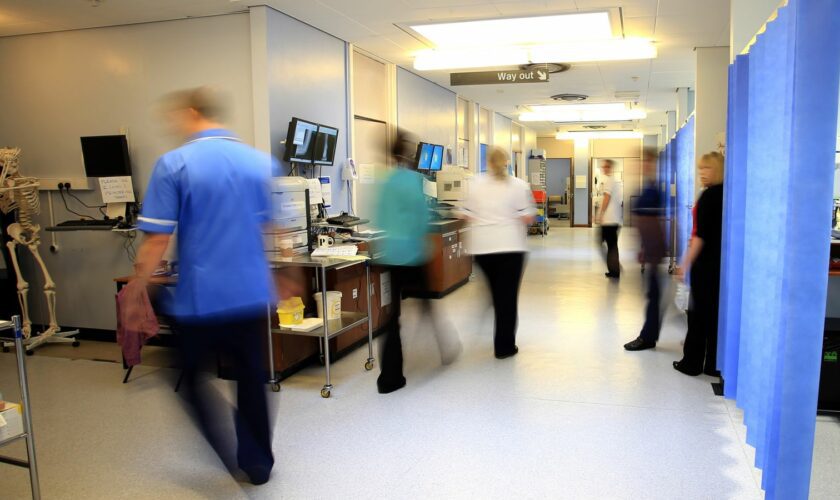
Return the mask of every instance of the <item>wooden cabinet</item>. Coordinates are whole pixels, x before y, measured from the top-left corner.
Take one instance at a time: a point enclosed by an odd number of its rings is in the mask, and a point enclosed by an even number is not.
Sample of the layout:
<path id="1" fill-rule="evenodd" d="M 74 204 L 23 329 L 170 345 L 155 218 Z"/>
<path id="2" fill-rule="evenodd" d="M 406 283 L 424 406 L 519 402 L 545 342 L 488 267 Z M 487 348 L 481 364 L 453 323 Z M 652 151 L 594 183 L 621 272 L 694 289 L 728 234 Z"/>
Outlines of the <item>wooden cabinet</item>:
<path id="1" fill-rule="evenodd" d="M 409 294 L 414 296 L 435 297 L 442 297 L 455 290 L 467 282 L 472 271 L 472 259 L 465 251 L 465 235 L 467 230 L 463 221 L 439 221 L 432 224 L 433 231 L 429 235 L 431 251 L 431 259 L 427 267 L 428 285 L 425 290 L 410 290 Z"/>

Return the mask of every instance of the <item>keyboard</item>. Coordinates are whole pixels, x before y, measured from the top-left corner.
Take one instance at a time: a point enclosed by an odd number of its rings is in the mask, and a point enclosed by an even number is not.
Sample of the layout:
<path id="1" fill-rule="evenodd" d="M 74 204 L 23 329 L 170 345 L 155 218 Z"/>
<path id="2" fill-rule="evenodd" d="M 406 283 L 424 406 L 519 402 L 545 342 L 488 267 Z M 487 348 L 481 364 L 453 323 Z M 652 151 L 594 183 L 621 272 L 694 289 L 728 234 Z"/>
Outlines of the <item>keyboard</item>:
<path id="1" fill-rule="evenodd" d="M 343 213 L 339 216 L 326 219 L 328 223 L 338 225 L 342 225 L 346 226 L 351 225 L 361 220 L 360 218 L 352 216 L 346 213 Z"/>
<path id="2" fill-rule="evenodd" d="M 119 221 L 115 219 L 94 219 L 82 219 L 80 220 L 70 220 L 59 223 L 56 227 L 113 227 L 119 224 Z"/>
<path id="3" fill-rule="evenodd" d="M 358 251 L 358 247 L 355 245 L 338 245 L 336 246 L 315 248 L 311 255 L 313 257 L 351 257 L 357 255 Z"/>

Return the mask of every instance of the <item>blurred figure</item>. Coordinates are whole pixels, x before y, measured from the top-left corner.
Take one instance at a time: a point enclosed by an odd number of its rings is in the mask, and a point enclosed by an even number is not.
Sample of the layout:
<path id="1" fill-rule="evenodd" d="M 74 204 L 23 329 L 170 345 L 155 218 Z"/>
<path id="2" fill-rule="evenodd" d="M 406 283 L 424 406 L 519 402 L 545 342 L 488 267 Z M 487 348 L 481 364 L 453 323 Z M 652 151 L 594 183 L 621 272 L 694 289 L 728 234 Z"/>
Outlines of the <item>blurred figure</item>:
<path id="1" fill-rule="evenodd" d="M 692 238 L 682 264 L 677 270 L 677 276 L 682 279 L 689 275 L 691 290 L 691 304 L 688 314 L 688 329 L 685 340 L 683 360 L 673 362 L 675 369 L 687 375 L 694 376 L 704 373 L 713 376 L 720 376 L 716 364 L 720 286 L 721 246 L 722 233 L 724 156 L 717 152 L 712 152 L 704 155 L 698 163 L 698 172 L 700 180 L 705 188 L 697 201 L 696 210 L 695 234 Z"/>
<path id="2" fill-rule="evenodd" d="M 488 174 L 476 178 L 471 185 L 464 208 L 464 212 L 470 226 L 467 251 L 475 256 L 475 260 L 486 276 L 490 289 L 495 315 L 494 349 L 496 358 L 503 359 L 516 355 L 518 351 L 515 341 L 518 318 L 518 300 L 527 250 L 527 228 L 533 222 L 536 211 L 530 187 L 526 182 L 510 176 L 508 168 L 509 158 L 505 150 L 495 147 L 487 154 Z"/>
<path id="3" fill-rule="evenodd" d="M 620 277 L 620 265 L 618 245 L 618 236 L 622 220 L 622 204 L 623 196 L 621 183 L 616 181 L 613 176 L 614 160 L 607 159 L 602 162 L 601 169 L 603 173 L 602 190 L 603 197 L 596 223 L 601 224 L 601 244 L 606 244 L 607 250 L 606 256 L 608 271 L 605 276 L 616 279 Z"/>
<path id="4" fill-rule="evenodd" d="M 253 484 L 262 484 L 268 481 L 274 461 L 264 385 L 266 381 L 264 339 L 267 305 L 273 300 L 273 284 L 263 248 L 261 227 L 270 221 L 269 179 L 276 166 L 270 157 L 242 143 L 233 133 L 222 126 L 222 108 L 215 92 L 206 87 L 174 92 L 164 99 L 164 115 L 173 132 L 185 140 L 184 144 L 159 158 L 152 174 L 139 219 L 139 228 L 147 233 L 136 259 L 136 280 L 146 284 L 161 259 L 176 228 L 180 267 L 178 284 L 170 311 L 181 343 L 184 395 L 194 411 L 193 415 L 205 436 L 232 472 L 238 463 Z M 235 452 L 224 445 L 232 430 L 222 428 L 223 411 L 232 409 L 223 397 L 198 381 L 202 360 L 214 358 L 220 351 L 230 357 L 237 382 L 237 400 L 235 423 L 238 448 Z"/>
<path id="5" fill-rule="evenodd" d="M 639 231 L 641 243 L 639 262 L 644 265 L 648 283 L 647 303 L 645 323 L 638 338 L 624 345 L 627 351 L 638 351 L 655 348 L 660 334 L 662 314 L 661 309 L 661 287 L 659 266 L 666 254 L 666 241 L 662 218 L 663 212 L 663 199 L 657 181 L 656 151 L 652 148 L 645 148 L 643 152 L 643 165 L 644 187 L 633 210 L 635 224 Z"/>
<path id="6" fill-rule="evenodd" d="M 392 313 L 384 328 L 386 332 L 380 355 L 381 373 L 377 380 L 378 391 L 382 394 L 391 393 L 405 386 L 406 382 L 403 372 L 403 357 L 401 335 L 401 300 L 405 289 L 426 289 L 426 265 L 431 257 L 428 240 L 430 213 L 423 190 L 424 177 L 416 171 L 416 158 L 417 142 L 405 131 L 399 129 L 390 151 L 397 167 L 389 172 L 384 183 L 380 186 L 374 213 L 376 227 L 386 233 L 381 249 L 383 256 L 376 262 L 388 267 L 391 281 Z M 422 314 L 430 319 L 433 327 L 444 364 L 450 364 L 461 352 L 461 344 L 455 333 L 449 338 L 435 320 L 430 299 L 421 299 Z"/>

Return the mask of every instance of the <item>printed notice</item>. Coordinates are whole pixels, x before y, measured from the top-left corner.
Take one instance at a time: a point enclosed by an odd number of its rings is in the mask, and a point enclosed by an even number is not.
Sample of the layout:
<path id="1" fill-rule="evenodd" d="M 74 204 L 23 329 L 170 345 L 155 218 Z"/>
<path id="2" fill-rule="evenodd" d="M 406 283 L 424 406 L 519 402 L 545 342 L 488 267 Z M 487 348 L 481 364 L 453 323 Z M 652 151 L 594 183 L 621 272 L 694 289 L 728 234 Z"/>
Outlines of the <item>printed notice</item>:
<path id="1" fill-rule="evenodd" d="M 118 177 L 103 177 L 99 179 L 100 187 L 102 195 L 103 203 L 121 203 L 134 202 L 135 198 L 133 188 L 131 176 L 120 176 Z"/>
<path id="2" fill-rule="evenodd" d="M 375 166 L 372 164 L 360 164 L 358 173 L 359 177 L 359 182 L 362 184 L 373 184 L 375 181 Z"/>

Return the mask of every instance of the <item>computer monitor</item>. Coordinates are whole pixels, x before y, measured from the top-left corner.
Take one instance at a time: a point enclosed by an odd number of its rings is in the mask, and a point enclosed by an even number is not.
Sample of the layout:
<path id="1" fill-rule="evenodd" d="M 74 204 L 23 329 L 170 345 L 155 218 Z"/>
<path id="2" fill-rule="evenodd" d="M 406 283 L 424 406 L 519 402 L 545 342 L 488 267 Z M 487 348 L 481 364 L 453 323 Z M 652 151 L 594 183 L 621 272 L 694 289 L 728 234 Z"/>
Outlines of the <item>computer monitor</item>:
<path id="1" fill-rule="evenodd" d="M 131 170 L 126 135 L 112 135 L 108 136 L 80 137 L 85 169 L 87 177 L 107 177 L 130 176 Z"/>
<path id="2" fill-rule="evenodd" d="M 313 163 L 317 165 L 333 165 L 334 161 L 338 135 L 338 129 L 322 125 L 319 125 L 314 146 L 314 150 Z"/>
<path id="3" fill-rule="evenodd" d="M 430 166 L 430 171 L 438 171 L 442 170 L 443 162 L 444 147 L 441 145 L 434 145 Z"/>
<path id="4" fill-rule="evenodd" d="M 417 170 L 429 170 L 431 166 L 431 163 L 434 150 L 434 145 L 426 143 L 420 143 L 418 146 L 417 159 L 418 165 Z"/>
<path id="5" fill-rule="evenodd" d="M 294 117 L 290 123 L 285 146 L 285 153 L 284 160 L 297 163 L 312 163 L 315 146 L 315 141 L 319 125 Z"/>

